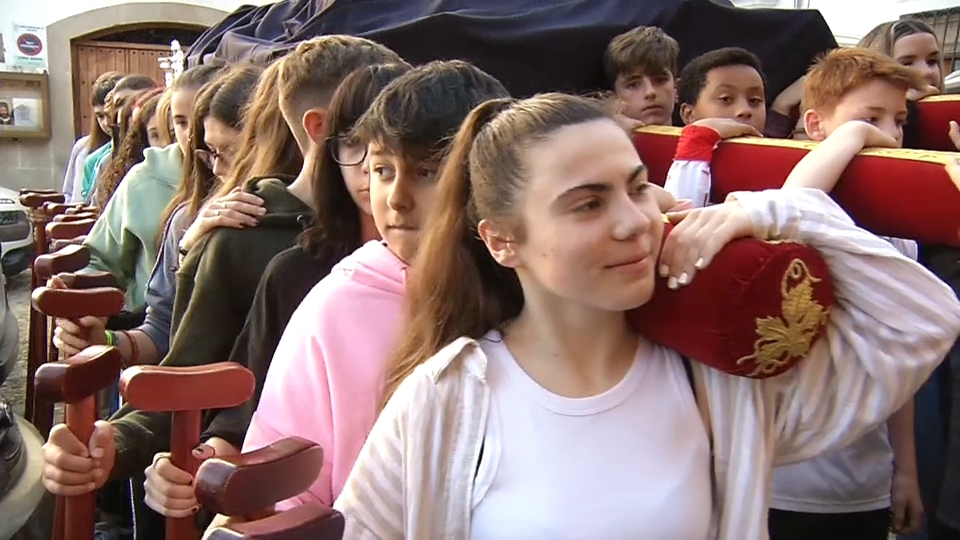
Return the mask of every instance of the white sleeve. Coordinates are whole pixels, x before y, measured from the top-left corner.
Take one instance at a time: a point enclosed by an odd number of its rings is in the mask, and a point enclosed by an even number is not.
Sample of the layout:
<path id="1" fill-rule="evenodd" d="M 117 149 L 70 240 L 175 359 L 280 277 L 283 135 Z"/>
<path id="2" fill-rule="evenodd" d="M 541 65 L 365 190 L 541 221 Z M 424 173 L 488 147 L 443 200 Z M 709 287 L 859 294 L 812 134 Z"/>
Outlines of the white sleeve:
<path id="1" fill-rule="evenodd" d="M 405 540 L 405 502 L 411 497 L 405 482 L 403 433 L 407 415 L 407 406 L 412 402 L 427 407 L 436 405 L 430 401 L 424 402 L 415 397 L 417 390 L 416 377 L 411 376 L 401 384 L 378 417 L 363 446 L 341 492 L 333 506 L 344 515 L 346 525 L 342 540 Z M 429 507 L 429 500 L 424 500 L 425 509 Z"/>
<path id="2" fill-rule="evenodd" d="M 758 421 L 771 426 L 772 458 L 777 465 L 798 462 L 851 443 L 886 420 L 908 400 L 936 368 L 960 334 L 960 303 L 947 285 L 916 262 L 900 254 L 890 243 L 858 227 L 828 195 L 817 189 L 795 188 L 757 192 L 739 192 L 734 195 L 750 215 L 761 239 L 792 239 L 809 245 L 820 252 L 830 268 L 835 297 L 825 336 L 817 341 L 800 364 L 780 377 L 747 383 L 717 374 L 706 377 L 711 396 L 712 415 L 720 423 L 736 426 L 740 420 L 736 416 L 746 400 L 759 400 Z"/>
<path id="3" fill-rule="evenodd" d="M 691 201 L 694 207 L 704 207 L 708 205 L 711 191 L 711 171 L 709 162 L 696 160 L 674 160 L 670 168 L 663 188 L 679 199 L 687 199 Z"/>
<path id="4" fill-rule="evenodd" d="M 70 204 L 73 200 L 73 192 L 75 179 L 77 172 L 77 165 L 78 157 L 81 153 L 89 138 L 87 135 L 76 141 L 72 148 L 65 172 L 61 191 L 65 196 L 65 202 Z"/>
<path id="5" fill-rule="evenodd" d="M 890 243 L 895 249 L 906 257 L 914 261 L 919 261 L 919 247 L 917 241 L 891 237 L 882 237 Z"/>

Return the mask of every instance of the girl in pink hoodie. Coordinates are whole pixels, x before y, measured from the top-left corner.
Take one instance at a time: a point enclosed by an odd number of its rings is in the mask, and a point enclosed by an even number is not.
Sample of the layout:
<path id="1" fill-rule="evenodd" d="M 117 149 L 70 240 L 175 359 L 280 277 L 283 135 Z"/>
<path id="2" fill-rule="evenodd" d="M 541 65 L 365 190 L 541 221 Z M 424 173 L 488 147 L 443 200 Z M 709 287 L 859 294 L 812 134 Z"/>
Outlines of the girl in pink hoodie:
<path id="1" fill-rule="evenodd" d="M 447 143 L 469 111 L 484 100 L 508 95 L 497 80 L 465 61 L 433 62 L 401 75 L 379 95 L 358 125 L 358 135 L 368 143 L 371 209 L 383 241 L 370 241 L 338 264 L 305 298 L 287 325 L 268 372 L 261 398 L 243 445 L 245 453 L 292 435 L 318 442 L 324 449 L 324 465 L 320 476 L 307 493 L 277 506 L 282 510 L 314 499 L 329 506 L 339 493 L 376 418 L 385 362 L 397 343 L 402 321 L 405 271 L 419 244 L 419 230 L 431 205 L 436 177 Z"/>

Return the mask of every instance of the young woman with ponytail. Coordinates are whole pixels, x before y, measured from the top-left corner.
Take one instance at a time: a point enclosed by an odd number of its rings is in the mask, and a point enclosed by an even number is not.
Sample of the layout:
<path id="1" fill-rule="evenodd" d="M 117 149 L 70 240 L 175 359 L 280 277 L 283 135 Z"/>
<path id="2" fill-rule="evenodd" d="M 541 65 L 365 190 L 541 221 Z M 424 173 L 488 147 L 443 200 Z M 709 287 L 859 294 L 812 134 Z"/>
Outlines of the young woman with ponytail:
<path id="1" fill-rule="evenodd" d="M 664 223 L 634 147 L 617 123 L 592 101 L 550 93 L 523 100 L 494 100 L 477 107 L 461 127 L 441 175 L 425 237 L 409 276 L 409 323 L 387 371 L 383 408 L 336 503 L 347 519 L 345 539 L 496 538 L 554 538 L 765 539 L 770 467 L 799 460 L 848 444 L 886 419 L 910 397 L 960 331 L 960 304 L 940 281 L 882 241 L 860 229 L 822 192 L 800 188 L 735 194 L 724 204 L 668 215 L 676 227 L 662 243 Z M 804 242 L 819 250 L 830 267 L 837 296 L 825 336 L 787 376 L 762 380 L 739 378 L 691 363 L 692 385 L 679 354 L 645 340 L 628 326 L 623 313 L 649 301 L 656 273 L 687 284 L 726 243 L 743 236 Z"/>

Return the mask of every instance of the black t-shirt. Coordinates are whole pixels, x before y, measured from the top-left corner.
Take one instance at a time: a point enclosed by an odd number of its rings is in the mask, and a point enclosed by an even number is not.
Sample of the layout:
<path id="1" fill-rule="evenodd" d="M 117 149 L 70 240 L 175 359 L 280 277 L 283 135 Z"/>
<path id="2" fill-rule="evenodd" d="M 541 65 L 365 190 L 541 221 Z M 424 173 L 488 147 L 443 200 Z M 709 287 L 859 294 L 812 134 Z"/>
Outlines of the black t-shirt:
<path id="1" fill-rule="evenodd" d="M 242 331 L 234 344 L 229 360 L 239 363 L 253 372 L 256 382 L 254 395 L 248 403 L 234 408 L 217 411 L 213 416 L 200 440 L 216 436 L 228 441 L 236 447 L 240 448 L 259 400 L 270 364 L 283 333 L 294 312 L 312 288 L 324 278 L 338 261 L 322 260 L 297 245 L 276 255 L 268 265 L 258 286 L 250 311 Z"/>

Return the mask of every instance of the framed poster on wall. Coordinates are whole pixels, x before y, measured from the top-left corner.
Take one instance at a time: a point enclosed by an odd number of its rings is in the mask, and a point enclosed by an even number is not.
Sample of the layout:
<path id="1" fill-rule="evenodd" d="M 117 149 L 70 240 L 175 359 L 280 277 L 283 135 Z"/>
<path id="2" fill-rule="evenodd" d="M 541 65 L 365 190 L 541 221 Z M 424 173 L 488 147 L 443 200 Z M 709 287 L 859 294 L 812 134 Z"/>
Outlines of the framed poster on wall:
<path id="1" fill-rule="evenodd" d="M 22 138 L 49 139 L 51 134 L 49 106 L 50 100 L 47 74 L 42 74 L 11 72 L 0 72 L 0 138 Z"/>

